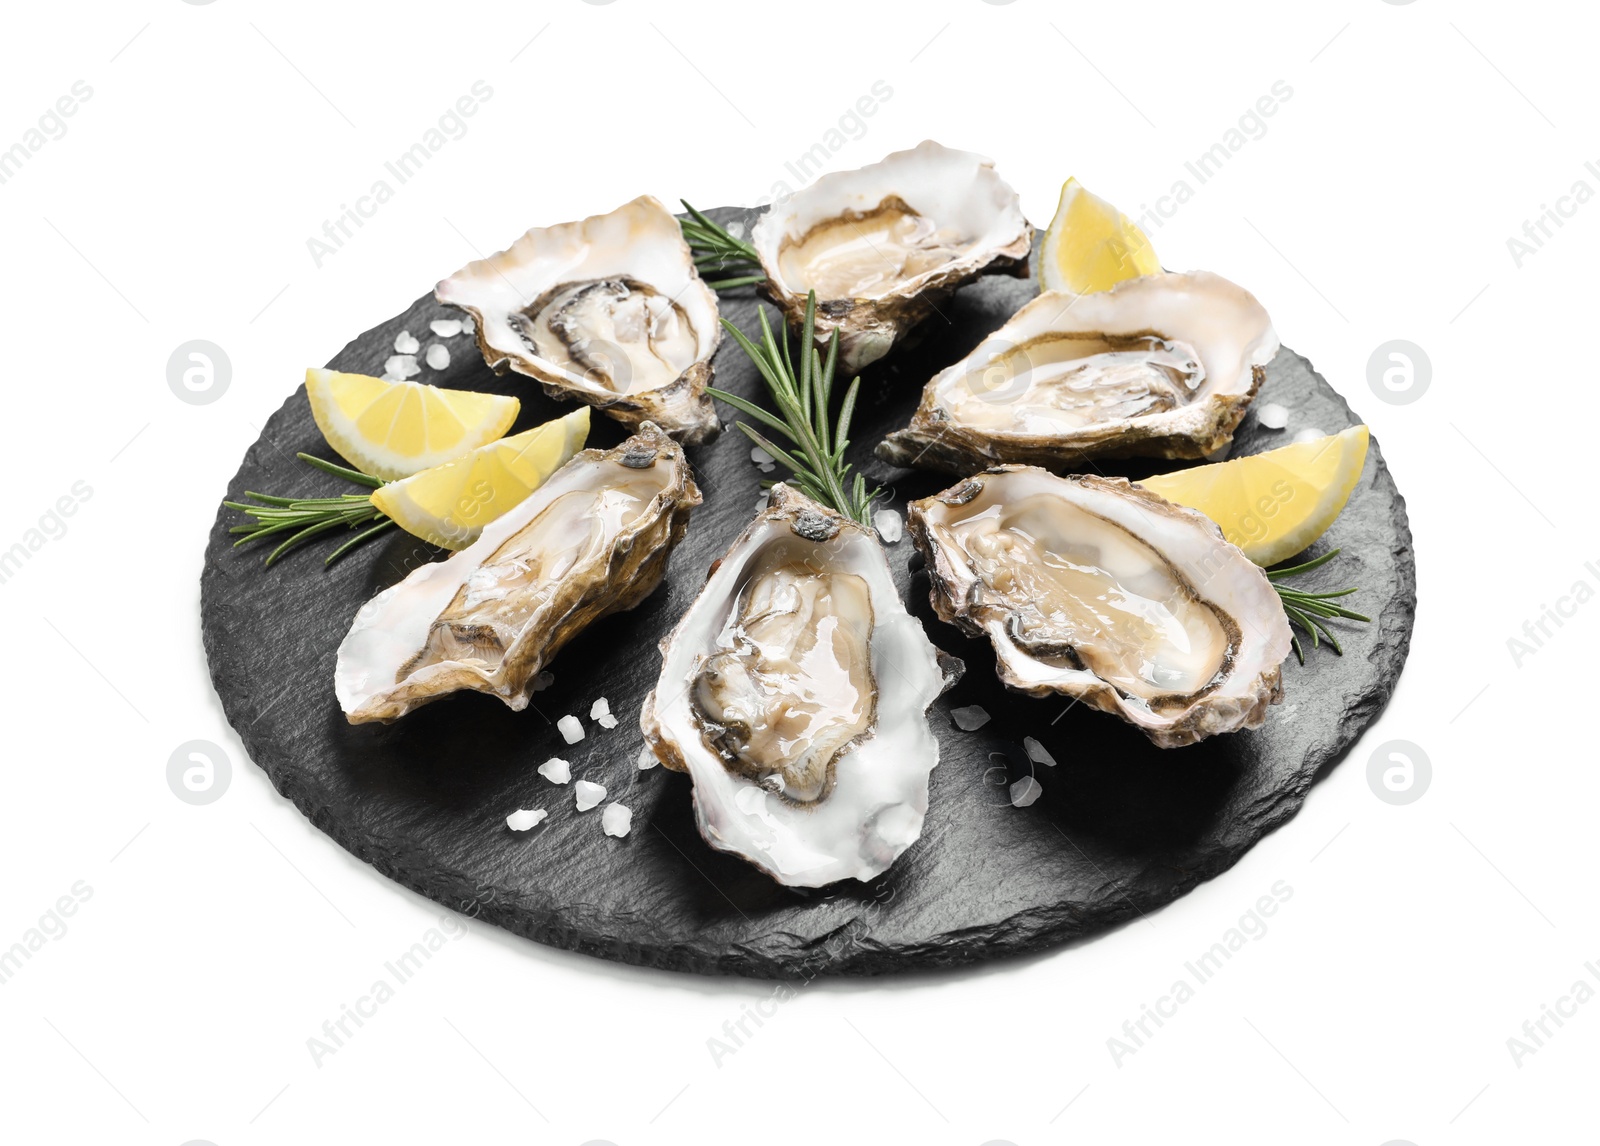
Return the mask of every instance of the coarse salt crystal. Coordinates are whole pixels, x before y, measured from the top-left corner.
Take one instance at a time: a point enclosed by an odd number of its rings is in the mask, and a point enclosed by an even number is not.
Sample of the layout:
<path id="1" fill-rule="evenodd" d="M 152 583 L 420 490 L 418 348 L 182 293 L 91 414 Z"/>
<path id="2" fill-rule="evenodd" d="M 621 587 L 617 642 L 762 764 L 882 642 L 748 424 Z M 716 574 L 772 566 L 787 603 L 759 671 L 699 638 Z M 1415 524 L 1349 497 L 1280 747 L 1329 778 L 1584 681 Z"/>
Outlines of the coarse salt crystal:
<path id="1" fill-rule="evenodd" d="M 570 763 L 562 758 L 553 757 L 537 768 L 537 772 L 548 780 L 557 784 L 566 784 L 571 778 Z"/>
<path id="2" fill-rule="evenodd" d="M 1295 443 L 1300 443 L 1317 440 L 1327 436 L 1322 429 L 1314 427 L 1306 427 L 1296 432 L 1292 440 Z"/>
<path id="3" fill-rule="evenodd" d="M 626 806 L 619 803 L 612 803 L 605 808 L 602 813 L 602 827 L 606 835 L 620 838 L 627 835 L 631 827 L 632 811 Z"/>
<path id="4" fill-rule="evenodd" d="M 575 785 L 576 809 L 581 812 L 592 809 L 604 800 L 608 790 L 604 786 L 580 779 Z"/>
<path id="5" fill-rule="evenodd" d="M 1056 766 L 1056 761 L 1046 748 L 1036 739 L 1032 737 L 1025 737 L 1023 743 L 1028 758 L 1035 763 L 1052 767 Z"/>
<path id="6" fill-rule="evenodd" d="M 876 512 L 873 516 L 873 523 L 880 537 L 885 544 L 895 544 L 900 540 L 903 534 L 903 521 L 900 514 L 896 511 L 891 509 L 884 509 Z"/>
<path id="7" fill-rule="evenodd" d="M 428 348 L 425 355 L 426 364 L 433 370 L 442 370 L 448 367 L 450 363 L 450 354 L 448 349 L 440 343 L 431 343 Z"/>
<path id="8" fill-rule="evenodd" d="M 529 830 L 544 820 L 548 815 L 547 811 L 540 809 L 520 809 L 506 817 L 506 824 L 511 830 L 520 832 Z"/>
<path id="9" fill-rule="evenodd" d="M 636 762 L 639 770 L 647 770 L 658 766 L 659 761 L 648 744 L 641 748 Z"/>
<path id="10" fill-rule="evenodd" d="M 462 329 L 461 320 L 451 319 L 435 320 L 430 322 L 430 329 L 436 336 L 445 338 L 454 337 L 460 334 Z"/>
<path id="11" fill-rule="evenodd" d="M 591 719 L 597 719 L 610 713 L 608 698 L 602 696 L 593 702 L 589 714 Z"/>
<path id="12" fill-rule="evenodd" d="M 1042 793 L 1042 786 L 1030 775 L 1015 782 L 1010 787 L 1011 803 L 1017 807 L 1027 807 L 1036 801 Z"/>
<path id="13" fill-rule="evenodd" d="M 951 717 L 956 726 L 964 731 L 974 731 L 990 721 L 990 716 L 984 708 L 975 705 L 951 710 Z"/>
<path id="14" fill-rule="evenodd" d="M 766 466 L 772 464 L 776 459 L 764 449 L 758 446 L 751 449 L 750 454 L 751 461 L 759 466 Z"/>
<path id="15" fill-rule="evenodd" d="M 1277 403 L 1267 403 L 1257 408 L 1257 422 L 1265 428 L 1277 430 L 1285 428 L 1288 424 L 1289 412 L 1285 406 Z"/>
<path id="16" fill-rule="evenodd" d="M 582 724 L 577 717 L 568 714 L 560 718 L 557 723 L 558 730 L 568 744 L 575 744 L 584 739 L 585 734 Z"/>
<path id="17" fill-rule="evenodd" d="M 385 372 L 396 376 L 402 379 L 407 379 L 421 372 L 414 356 L 407 354 L 398 354 L 388 358 L 385 363 Z"/>
<path id="18" fill-rule="evenodd" d="M 475 327 L 471 317 L 465 317 L 460 320 L 461 333 L 470 335 L 474 333 Z"/>
<path id="19" fill-rule="evenodd" d="M 608 730 L 618 727 L 618 719 L 610 713 L 606 713 L 597 718 L 598 723 L 604 728 Z"/>
<path id="20" fill-rule="evenodd" d="M 420 345 L 417 339 L 411 335 L 409 331 L 401 331 L 395 338 L 393 346 L 397 354 L 404 355 L 412 355 L 416 353 Z"/>

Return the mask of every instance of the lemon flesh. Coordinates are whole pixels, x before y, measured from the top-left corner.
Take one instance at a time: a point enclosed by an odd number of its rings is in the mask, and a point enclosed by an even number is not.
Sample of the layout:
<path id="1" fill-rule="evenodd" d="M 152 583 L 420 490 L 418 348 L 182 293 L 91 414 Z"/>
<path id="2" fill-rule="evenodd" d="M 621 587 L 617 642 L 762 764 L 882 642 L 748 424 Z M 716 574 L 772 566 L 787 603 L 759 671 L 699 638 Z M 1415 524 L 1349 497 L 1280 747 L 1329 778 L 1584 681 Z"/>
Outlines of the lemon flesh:
<path id="1" fill-rule="evenodd" d="M 1105 291 L 1123 280 L 1161 272 L 1162 268 L 1151 243 L 1139 227 L 1113 205 L 1087 191 L 1074 177 L 1063 186 L 1058 208 L 1041 244 L 1040 277 L 1043 289 L 1084 294 Z"/>
<path id="2" fill-rule="evenodd" d="M 1258 565 L 1271 566 L 1304 551 L 1328 529 L 1345 506 L 1363 470 L 1369 439 L 1367 426 L 1358 424 L 1337 434 L 1290 445 L 1256 455 L 1169 473 L 1143 480 L 1139 484 L 1170 501 L 1199 510 L 1220 526 L 1225 537 Z"/>
<path id="3" fill-rule="evenodd" d="M 328 443 L 357 470 L 380 479 L 397 480 L 458 458 L 483 445 L 502 437 L 514 422 L 521 407 L 517 397 L 444 389 L 410 381 L 389 382 L 371 376 L 312 368 L 307 371 L 306 386 L 314 418 Z"/>
<path id="4" fill-rule="evenodd" d="M 584 406 L 567 415 L 511 437 L 493 441 L 452 462 L 426 470 L 375 490 L 371 498 L 374 505 L 408 532 L 438 546 L 457 551 L 477 540 L 484 527 L 523 501 L 584 446 L 589 428 L 589 408 Z"/>

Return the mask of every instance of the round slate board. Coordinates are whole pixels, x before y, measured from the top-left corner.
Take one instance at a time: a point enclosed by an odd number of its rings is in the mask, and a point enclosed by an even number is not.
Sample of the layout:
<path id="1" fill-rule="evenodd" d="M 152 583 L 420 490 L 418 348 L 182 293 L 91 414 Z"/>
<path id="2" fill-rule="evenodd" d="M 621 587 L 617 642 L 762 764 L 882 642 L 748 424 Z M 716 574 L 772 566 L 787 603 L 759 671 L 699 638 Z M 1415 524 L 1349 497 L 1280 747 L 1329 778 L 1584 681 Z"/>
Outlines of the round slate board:
<path id="1" fill-rule="evenodd" d="M 388 725 L 348 725 L 332 693 L 336 649 L 361 603 L 441 552 L 395 531 L 326 569 L 315 543 L 264 570 L 262 548 L 231 549 L 234 511 L 220 511 L 209 540 L 202 582 L 202 632 L 215 688 L 249 755 L 320 830 L 389 877 L 443 904 L 547 944 L 636 964 L 687 971 L 769 977 L 878 973 L 966 964 L 1061 944 L 1157 908 L 1228 868 L 1264 834 L 1293 816 L 1317 776 L 1337 761 L 1390 697 L 1407 653 L 1415 608 L 1415 567 L 1404 505 L 1375 441 L 1350 504 L 1314 552 L 1340 545 L 1345 553 L 1308 583 L 1362 585 L 1354 604 L 1375 622 L 1342 625 L 1343 657 L 1325 648 L 1285 665 L 1285 699 L 1262 728 L 1164 752 L 1112 716 L 1006 692 L 995 677 L 992 651 L 934 618 L 909 539 L 887 549 L 897 582 L 933 641 L 966 661 L 968 673 L 929 713 L 941 745 L 924 835 L 880 880 L 806 892 L 783 888 L 737 859 L 711 850 L 696 834 L 686 775 L 637 768 L 639 709 L 661 666 L 656 643 L 689 606 L 709 567 L 749 520 L 761 495 L 748 441 L 732 428 L 690 455 L 705 496 L 660 588 L 635 611 L 603 619 L 571 643 L 551 666 L 556 680 L 521 714 L 482 694 L 457 694 Z M 870 448 L 910 416 L 926 378 L 970 349 L 1036 292 L 1032 281 L 990 277 L 960 291 L 925 328 L 920 344 L 898 350 L 864 377 L 850 458 L 899 506 L 949 485 L 941 476 L 890 470 Z M 226 491 L 230 500 L 250 489 L 303 497 L 333 493 L 338 484 L 294 459 L 298 450 L 331 457 L 300 388 L 270 420 Z M 1247 416 L 1232 456 L 1272 449 L 1304 426 L 1334 433 L 1357 419 L 1304 358 L 1285 349 L 1273 360 L 1260 399 L 1288 407 L 1290 431 L 1265 431 Z M 516 394 L 524 401 L 516 431 L 565 412 L 519 375 L 493 376 L 465 336 L 447 340 L 453 362 L 426 382 Z M 400 330 L 426 338 L 428 320 L 454 316 L 429 296 L 345 346 L 330 367 L 378 375 Z M 602 834 L 599 811 L 576 812 L 571 788 L 550 785 L 534 769 L 555 754 L 635 811 L 631 835 L 619 840 Z M 729 339 L 716 358 L 716 385 L 761 398 L 756 372 Z M 724 296 L 721 312 L 749 333 L 759 303 L 747 288 Z M 531 833 L 510 833 L 503 818 L 518 807 L 546 807 L 550 818 Z M 953 727 L 951 708 L 979 704 L 994 718 L 975 733 Z M 1033 773 L 1044 795 L 1027 809 L 1010 806 L 1008 786 Z M 569 748 L 553 725 L 568 712 L 582 718 L 589 736 Z M 619 424 L 597 416 L 589 444 L 609 447 L 625 436 Z M 591 703 L 604 695 L 621 724 L 609 732 L 587 719 Z M 1020 741 L 1031 734 L 1054 756 L 1054 765 L 1031 765 Z M 1104 471 L 1139 478 L 1172 463 L 1120 462 Z M 728 208 L 714 217 L 749 221 L 755 213 Z"/>

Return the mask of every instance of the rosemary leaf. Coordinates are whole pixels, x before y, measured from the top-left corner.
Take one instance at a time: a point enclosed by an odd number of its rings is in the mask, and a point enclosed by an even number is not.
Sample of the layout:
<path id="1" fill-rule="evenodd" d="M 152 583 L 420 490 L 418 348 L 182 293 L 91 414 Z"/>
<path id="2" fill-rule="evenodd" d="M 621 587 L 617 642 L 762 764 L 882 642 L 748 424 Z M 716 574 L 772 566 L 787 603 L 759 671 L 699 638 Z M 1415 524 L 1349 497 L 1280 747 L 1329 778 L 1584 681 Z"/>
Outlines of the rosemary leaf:
<path id="1" fill-rule="evenodd" d="M 764 309 L 759 312 L 760 342 L 754 341 L 725 319 L 722 323 L 759 371 L 776 408 L 775 413 L 722 390 L 709 389 L 709 393 L 785 436 L 793 444 L 788 450 L 776 445 L 754 428 L 742 422 L 739 429 L 791 471 L 794 485 L 811 498 L 864 525 L 870 525 L 870 506 L 881 491 L 869 488 L 861 474 L 851 475 L 851 466 L 842 459 L 848 440 L 849 423 L 859 388 L 859 378 L 852 380 L 837 422 L 829 418 L 838 355 L 837 334 L 830 335 L 825 359 L 814 344 L 816 299 L 813 291 L 808 297 L 798 350 L 791 352 L 786 331 L 775 333 Z M 799 373 L 795 370 L 795 355 L 799 358 Z"/>

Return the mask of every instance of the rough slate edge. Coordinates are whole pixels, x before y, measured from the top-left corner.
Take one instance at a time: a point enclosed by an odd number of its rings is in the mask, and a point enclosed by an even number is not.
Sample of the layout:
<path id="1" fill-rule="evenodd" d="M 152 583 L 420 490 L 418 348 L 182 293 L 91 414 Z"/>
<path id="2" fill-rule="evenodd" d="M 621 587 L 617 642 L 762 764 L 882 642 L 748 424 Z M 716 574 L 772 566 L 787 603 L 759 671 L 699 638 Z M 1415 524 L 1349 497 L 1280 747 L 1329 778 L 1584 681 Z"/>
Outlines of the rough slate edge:
<path id="1" fill-rule="evenodd" d="M 1254 818 L 1248 835 L 1215 848 L 1152 890 L 1121 893 L 1086 921 L 1077 917 L 1070 903 L 1048 904 L 1019 912 L 994 925 L 990 939 L 997 946 L 955 943 L 947 932 L 933 946 L 878 948 L 868 937 L 840 956 L 829 947 L 830 934 L 808 941 L 795 934 L 793 949 L 774 954 L 771 934 L 760 935 L 768 950 L 734 948 L 711 960 L 696 946 L 643 945 L 612 938 L 597 941 L 582 915 L 566 917 L 509 900 L 503 908 L 493 895 L 487 903 L 469 876 L 432 867 L 420 873 L 409 859 L 406 839 L 377 839 L 354 831 L 336 815 L 319 784 L 302 782 L 292 762 L 277 760 L 246 718 L 244 694 L 225 686 L 233 665 L 228 649 L 215 642 L 210 627 L 203 634 L 213 680 L 227 716 L 252 759 L 263 767 L 280 793 L 294 802 L 319 830 L 394 881 L 455 910 L 464 910 L 514 933 L 545 944 L 641 966 L 762 977 L 791 977 L 803 970 L 827 974 L 876 974 L 968 965 L 981 960 L 1029 954 L 1101 932 L 1169 902 L 1232 866 L 1261 836 L 1293 817 L 1314 781 L 1334 766 L 1387 702 L 1407 655 L 1416 601 L 1415 568 L 1404 504 L 1375 443 L 1369 456 L 1374 490 L 1387 495 L 1395 541 L 1393 552 L 1398 590 L 1374 624 L 1381 629 L 1369 658 L 1384 686 L 1357 698 L 1342 714 L 1337 738 L 1308 754 L 1294 771 L 1293 780 L 1276 791 L 1270 812 Z M 202 583 L 202 612 L 225 605 L 223 598 L 242 569 L 208 561 Z M 290 395 L 246 456 L 245 464 L 270 447 L 271 430 L 301 396 Z M 1352 421 L 1350 409 L 1298 355 L 1284 351 Z M 370 333 L 350 342 L 335 360 L 353 351 Z M 430 297 L 425 296 L 407 312 L 420 310 Z"/>

